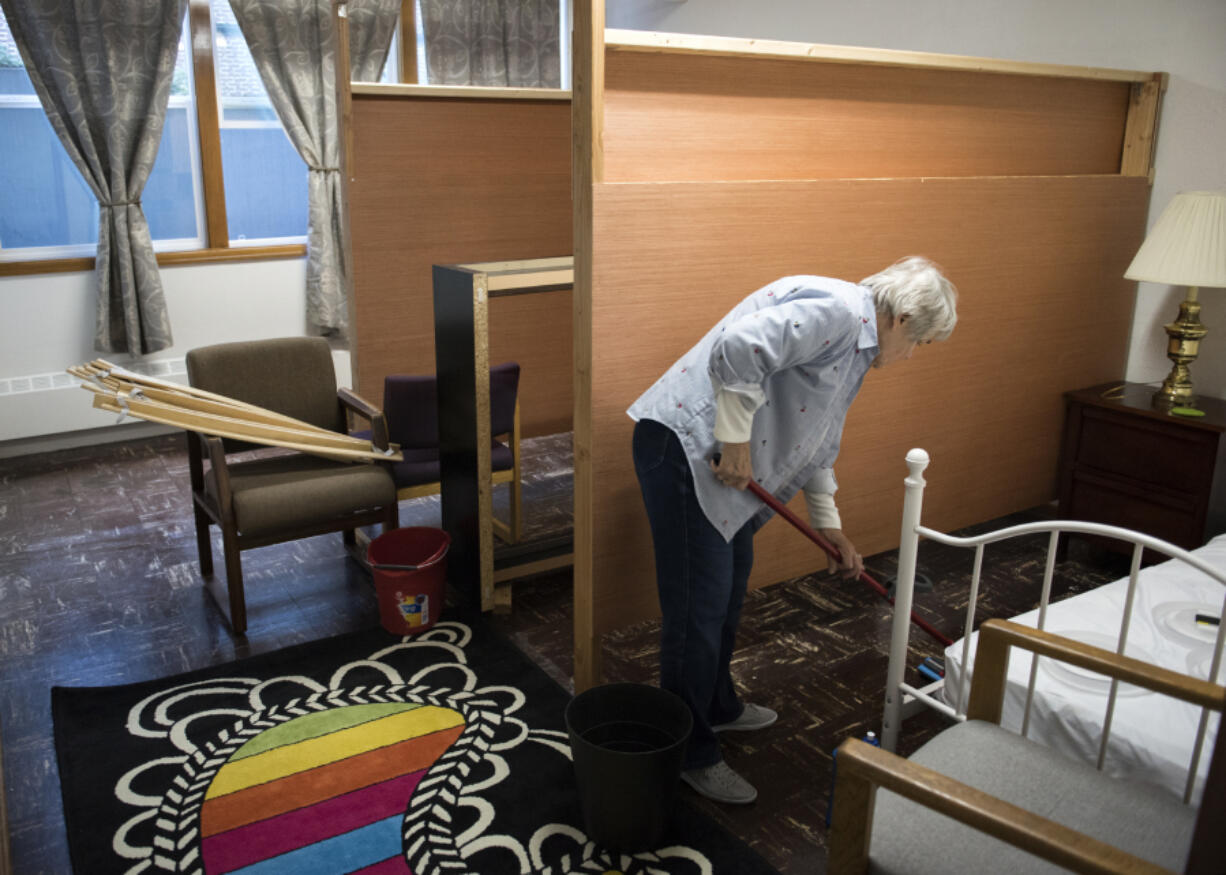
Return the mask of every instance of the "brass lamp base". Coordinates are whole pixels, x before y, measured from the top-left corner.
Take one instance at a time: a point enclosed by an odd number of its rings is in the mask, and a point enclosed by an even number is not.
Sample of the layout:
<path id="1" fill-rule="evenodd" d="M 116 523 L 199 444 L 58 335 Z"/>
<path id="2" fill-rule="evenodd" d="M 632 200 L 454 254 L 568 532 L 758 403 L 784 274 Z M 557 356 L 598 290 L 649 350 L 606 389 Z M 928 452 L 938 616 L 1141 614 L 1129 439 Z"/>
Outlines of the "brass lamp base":
<path id="1" fill-rule="evenodd" d="M 1201 307 L 1197 299 L 1199 290 L 1193 286 L 1188 288 L 1187 296 L 1180 306 L 1177 320 L 1163 327 L 1168 336 L 1167 357 L 1175 364 L 1154 397 L 1154 403 L 1163 406 L 1193 406 L 1196 398 L 1193 391 L 1188 365 L 1197 358 L 1200 340 L 1207 334 L 1207 330 L 1200 321 L 1199 316 Z"/>

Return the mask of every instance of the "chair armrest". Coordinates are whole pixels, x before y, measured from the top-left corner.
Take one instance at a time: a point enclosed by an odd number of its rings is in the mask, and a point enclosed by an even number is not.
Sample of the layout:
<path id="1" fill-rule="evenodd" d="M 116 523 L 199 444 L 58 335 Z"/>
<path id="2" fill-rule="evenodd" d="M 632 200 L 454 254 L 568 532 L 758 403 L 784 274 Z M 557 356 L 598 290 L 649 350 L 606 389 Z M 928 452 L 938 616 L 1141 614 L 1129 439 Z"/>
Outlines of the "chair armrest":
<path id="1" fill-rule="evenodd" d="M 867 871 L 875 793 L 879 786 L 1053 863 L 1078 872 L 1105 875 L 1157 875 L 1171 871 L 1016 806 L 870 744 L 850 738 L 838 747 L 833 825 L 830 840 L 829 873 L 862 873 Z"/>
<path id="2" fill-rule="evenodd" d="M 980 629 L 966 719 L 978 719 L 999 724 L 1002 712 L 1010 648 L 1014 646 L 1188 702 L 1196 706 L 1221 711 L 1226 703 L 1226 687 L 1047 632 L 1001 619 L 992 619 L 983 623 Z"/>
<path id="3" fill-rule="evenodd" d="M 369 421 L 371 425 L 372 441 L 373 446 L 381 450 L 387 450 L 390 444 L 388 428 L 385 414 L 379 408 L 348 388 L 340 387 L 338 391 L 338 400 L 347 411 L 355 414 Z"/>

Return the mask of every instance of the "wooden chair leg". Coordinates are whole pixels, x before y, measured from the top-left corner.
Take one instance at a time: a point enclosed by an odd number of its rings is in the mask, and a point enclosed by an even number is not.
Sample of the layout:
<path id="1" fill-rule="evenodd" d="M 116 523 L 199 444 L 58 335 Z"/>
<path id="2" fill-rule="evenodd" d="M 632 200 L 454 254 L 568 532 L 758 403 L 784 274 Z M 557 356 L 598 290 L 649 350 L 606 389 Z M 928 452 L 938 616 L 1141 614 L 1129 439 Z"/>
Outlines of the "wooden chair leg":
<path id="1" fill-rule="evenodd" d="M 511 543 L 518 543 L 522 536 L 522 480 L 521 457 L 521 430 L 520 407 L 517 399 L 514 412 L 513 427 L 511 438 L 512 460 L 513 464 L 509 500 L 509 516 Z"/>
<path id="2" fill-rule="evenodd" d="M 201 573 L 206 577 L 211 576 L 214 570 L 210 536 L 210 520 L 207 514 L 198 506 L 194 506 L 194 512 L 198 555 Z"/>
<path id="3" fill-rule="evenodd" d="M 234 633 L 240 635 L 245 634 L 247 623 L 244 588 L 241 564 L 241 557 L 236 534 L 223 528 L 223 538 L 226 572 L 226 589 L 228 600 L 230 626 Z"/>

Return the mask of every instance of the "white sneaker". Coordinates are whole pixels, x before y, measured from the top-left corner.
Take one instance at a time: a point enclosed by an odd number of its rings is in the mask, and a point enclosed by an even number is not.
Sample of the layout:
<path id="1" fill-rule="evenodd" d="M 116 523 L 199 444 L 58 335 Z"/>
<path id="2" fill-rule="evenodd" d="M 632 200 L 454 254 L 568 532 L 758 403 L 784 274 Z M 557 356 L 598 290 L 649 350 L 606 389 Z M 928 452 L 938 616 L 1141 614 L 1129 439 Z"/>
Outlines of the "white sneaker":
<path id="1" fill-rule="evenodd" d="M 746 702 L 740 715 L 734 720 L 727 723 L 712 726 L 713 732 L 732 731 L 748 731 L 761 729 L 771 726 L 776 722 L 778 715 L 774 710 Z"/>
<path id="2" fill-rule="evenodd" d="M 746 804 L 754 802 L 757 797 L 756 789 L 728 766 L 725 762 L 721 761 L 710 766 L 683 771 L 680 777 L 692 788 L 701 795 L 716 802 L 731 804 Z"/>

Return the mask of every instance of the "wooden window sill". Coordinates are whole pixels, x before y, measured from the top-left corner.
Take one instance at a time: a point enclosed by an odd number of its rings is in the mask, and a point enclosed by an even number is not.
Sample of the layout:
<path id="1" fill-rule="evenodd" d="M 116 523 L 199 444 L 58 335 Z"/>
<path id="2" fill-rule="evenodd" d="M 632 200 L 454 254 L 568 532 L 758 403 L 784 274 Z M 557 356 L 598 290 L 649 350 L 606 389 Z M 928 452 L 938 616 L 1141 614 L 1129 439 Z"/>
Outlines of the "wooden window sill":
<path id="1" fill-rule="evenodd" d="M 305 257 L 306 248 L 303 243 L 285 245 L 220 248 L 164 252 L 156 254 L 159 267 L 204 263 L 249 261 Z M 93 271 L 95 267 L 95 259 L 91 257 L 55 259 L 9 262 L 0 262 L 0 277 L 11 276 Z"/>

